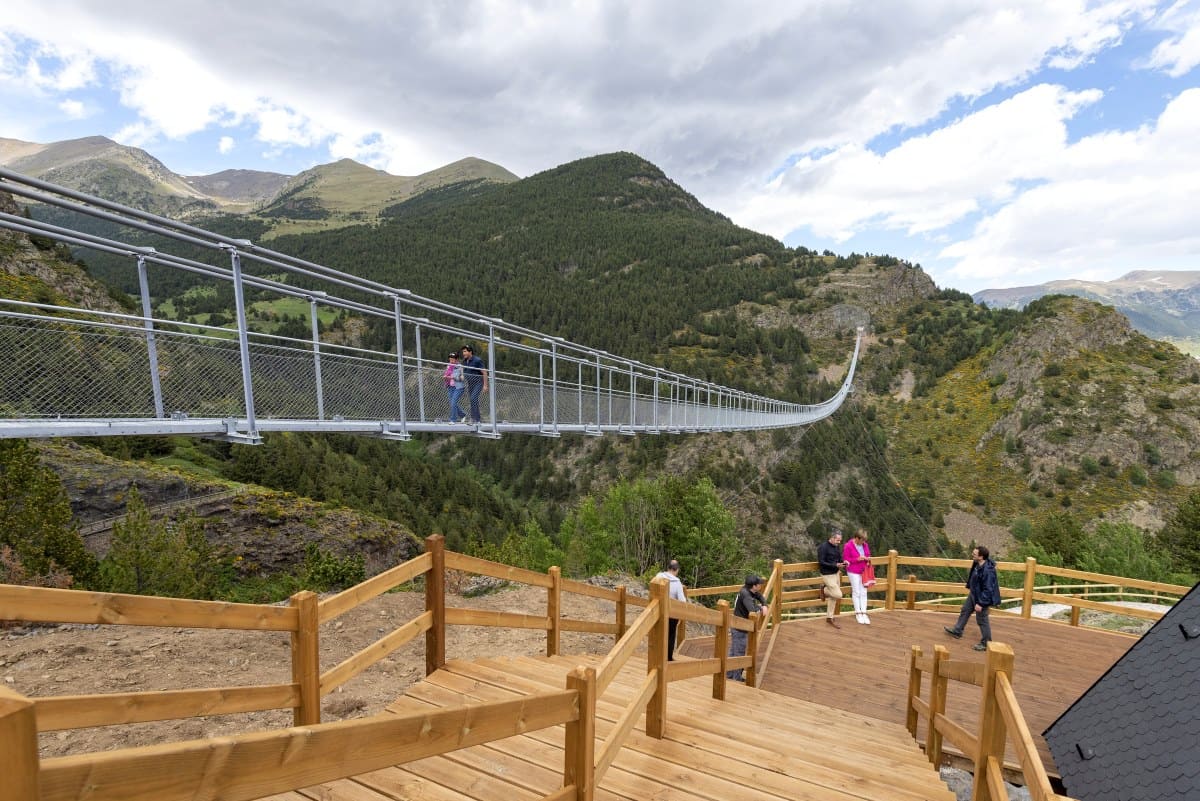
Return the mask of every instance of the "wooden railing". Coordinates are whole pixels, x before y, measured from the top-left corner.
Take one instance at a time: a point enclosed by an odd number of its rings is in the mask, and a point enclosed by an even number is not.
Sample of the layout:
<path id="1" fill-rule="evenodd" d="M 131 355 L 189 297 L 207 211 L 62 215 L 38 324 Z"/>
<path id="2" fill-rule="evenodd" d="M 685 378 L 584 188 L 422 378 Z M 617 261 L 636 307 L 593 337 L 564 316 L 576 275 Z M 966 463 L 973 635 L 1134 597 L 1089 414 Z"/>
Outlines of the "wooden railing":
<path id="1" fill-rule="evenodd" d="M 746 684 L 755 685 L 757 640 L 762 621 L 733 618 L 725 600 L 715 609 L 669 600 L 665 581 L 652 582 L 650 599 L 562 578 L 556 567 L 543 574 L 446 551 L 441 536 L 427 538 L 425 553 L 323 601 L 311 592 L 298 592 L 286 606 L 225 603 L 0 585 L 0 620 L 234 629 L 290 633 L 292 682 L 275 685 L 31 698 L 0 686 L 0 801 L 170 801 L 195 798 L 250 799 L 329 781 L 559 724 L 567 724 L 562 787 L 547 799 L 589 799 L 645 709 L 647 735 L 663 737 L 668 683 L 712 674 L 714 698 L 725 698 L 725 670 L 746 668 Z M 320 699 L 423 633 L 428 674 L 444 666 L 447 625 L 498 626 L 546 630 L 548 656 L 560 654 L 562 631 L 612 634 L 617 642 L 598 668 L 577 668 L 567 676 L 565 689 L 509 701 L 466 705 L 423 714 L 321 724 Z M 40 760 L 38 753 L 38 732 L 273 709 L 292 708 L 296 728 Z M 321 672 L 319 660 L 319 626 L 417 577 L 424 579 L 425 610 L 332 668 Z M 545 616 L 445 607 L 445 571 L 465 571 L 544 588 L 547 592 Z M 647 677 L 598 751 L 595 745 L 595 703 L 643 642 L 647 653 Z M 667 617 L 715 626 L 714 656 L 709 659 L 667 662 Z M 613 602 L 616 619 L 611 623 L 561 618 L 562 593 L 577 594 Z M 729 658 L 726 653 L 730 630 L 746 630 L 750 641 L 747 657 Z M 645 607 L 631 626 L 625 621 L 628 606 Z"/>
<path id="2" fill-rule="evenodd" d="M 909 682 L 906 706 L 906 727 L 916 740 L 922 717 L 926 723 L 925 747 L 928 758 L 935 767 L 941 764 L 943 740 L 948 741 L 974 764 L 973 801 L 1008 801 L 1002 770 L 1007 743 L 1011 740 L 1019 769 L 1033 801 L 1072 801 L 1054 792 L 1012 688 L 1013 652 L 1007 644 L 989 642 L 986 663 L 951 661 L 945 646 L 935 646 L 933 656 L 925 656 L 919 646 L 913 646 L 910 657 Z M 974 734 L 945 716 L 948 682 L 952 680 L 980 687 L 982 691 L 979 731 Z M 929 675 L 929 696 L 927 700 L 920 697 L 924 675 Z"/>
<path id="3" fill-rule="evenodd" d="M 1020 582 L 1020 587 L 1001 586 L 1002 605 L 1019 604 L 1021 618 L 1031 618 L 1034 603 L 1061 604 L 1070 608 L 1069 625 L 1081 626 L 1080 610 L 1101 611 L 1134 618 L 1155 620 L 1161 617 L 1173 603 L 1189 591 L 1190 587 L 1108 575 L 1038 564 L 1033 557 L 1021 562 L 996 562 L 1002 584 Z M 868 606 L 890 610 L 898 608 L 957 612 L 967 593 L 963 583 L 971 564 L 970 559 L 957 559 L 901 556 L 894 550 L 870 560 L 876 567 L 878 583 L 868 590 Z M 825 613 L 825 603 L 820 597 L 821 578 L 816 562 L 782 563 L 776 559 L 766 593 L 769 603 L 768 624 L 772 627 L 785 620 Z M 905 568 L 953 568 L 961 571 L 962 580 L 938 581 L 923 579 L 905 572 Z M 689 598 L 737 593 L 738 586 L 722 586 L 689 590 Z M 1124 601 L 1134 600 L 1157 604 L 1159 609 L 1145 609 L 1120 605 Z M 842 606 L 852 603 L 846 584 Z M 769 650 L 762 669 L 769 661 Z"/>

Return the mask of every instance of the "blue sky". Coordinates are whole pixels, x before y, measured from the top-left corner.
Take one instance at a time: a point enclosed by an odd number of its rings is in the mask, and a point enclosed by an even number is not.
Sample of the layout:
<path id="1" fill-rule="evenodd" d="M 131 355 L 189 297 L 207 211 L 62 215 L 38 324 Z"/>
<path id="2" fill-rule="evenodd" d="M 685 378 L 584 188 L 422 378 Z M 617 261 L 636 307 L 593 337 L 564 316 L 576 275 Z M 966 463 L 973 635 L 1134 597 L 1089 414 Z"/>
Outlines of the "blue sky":
<path id="1" fill-rule="evenodd" d="M 473 0 L 451 3 L 294 0 L 178 2 L 7 0 L 0 22 L 0 137 L 42 143 L 97 134 L 148 150 L 176 172 L 194 175 L 245 167 L 289 174 L 345 156 L 399 175 L 416 175 L 468 155 L 490 160 L 524 176 L 585 156 L 628 149 L 654 162 L 701 201 L 742 224 L 799 245 L 840 252 L 888 253 L 920 263 L 939 284 L 968 291 L 1064 278 L 1112 279 L 1134 269 L 1200 269 L 1200 53 L 1200 1 L 899 0 L 816 2 L 513 2 Z"/>

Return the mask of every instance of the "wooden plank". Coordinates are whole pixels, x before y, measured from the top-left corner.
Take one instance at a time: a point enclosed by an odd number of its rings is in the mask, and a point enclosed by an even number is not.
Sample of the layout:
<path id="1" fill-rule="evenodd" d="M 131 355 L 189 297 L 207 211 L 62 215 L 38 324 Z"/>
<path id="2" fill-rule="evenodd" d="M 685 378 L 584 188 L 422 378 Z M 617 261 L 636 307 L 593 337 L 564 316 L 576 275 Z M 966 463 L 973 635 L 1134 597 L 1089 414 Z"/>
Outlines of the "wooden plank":
<path id="1" fill-rule="evenodd" d="M 545 616 L 528 615 L 519 613 L 466 608 L 445 608 L 445 617 L 447 625 L 455 625 L 533 629 L 548 630 L 551 624 Z"/>
<path id="2" fill-rule="evenodd" d="M 227 714 L 295 707 L 299 700 L 299 690 L 296 684 L 271 685 L 48 697 L 32 699 L 37 716 L 38 730 L 42 732 L 170 719 Z"/>
<path id="3" fill-rule="evenodd" d="M 997 676 L 997 701 L 1024 777 L 1033 797 L 1034 801 L 1044 801 L 1055 794 L 1039 755 L 1011 684 L 1007 675 L 1002 673 Z"/>
<path id="4" fill-rule="evenodd" d="M 414 619 L 397 628 L 387 635 L 356 653 L 320 676 L 320 694 L 325 696 L 363 671 L 383 659 L 406 643 L 432 628 L 433 622 L 433 612 L 426 611 Z"/>
<path id="5" fill-rule="evenodd" d="M 562 618 L 559 622 L 561 631 L 606 634 L 616 634 L 618 630 L 617 624 L 611 623 L 592 621 L 578 620 L 566 618 Z"/>
<path id="6" fill-rule="evenodd" d="M 1067 568 L 1038 564 L 1036 572 L 1040 575 L 1048 575 L 1104 584 L 1110 584 L 1182 596 L 1187 594 L 1192 588 L 1184 586 L 1094 573 Z"/>
<path id="7" fill-rule="evenodd" d="M 726 595 L 735 594 L 741 589 L 742 585 L 724 585 L 702 588 L 689 588 L 687 594 L 689 598 L 694 598 L 715 595 Z"/>
<path id="8" fill-rule="evenodd" d="M 624 743 L 631 730 L 642 714 L 645 706 L 658 687 L 656 670 L 647 674 L 637 695 L 628 705 L 607 736 L 597 757 L 594 776 L 597 783 L 602 780 Z"/>
<path id="9" fill-rule="evenodd" d="M 928 702 L 918 696 L 916 696 L 911 698 L 911 703 L 914 709 L 923 717 L 928 718 L 930 709 Z"/>
<path id="10" fill-rule="evenodd" d="M 1134 607 L 1119 606 L 1113 603 L 1093 601 L 1071 596 L 1038 592 L 1034 592 L 1032 596 L 1034 600 L 1043 602 L 1067 605 L 1076 609 L 1086 609 L 1142 619 L 1159 620 L 1171 607 L 1166 606 L 1153 610 L 1146 610 Z"/>
<path id="11" fill-rule="evenodd" d="M 940 676 L 963 683 L 981 687 L 983 682 L 984 666 L 977 662 L 949 661 L 940 663 L 938 670 Z"/>
<path id="12" fill-rule="evenodd" d="M 290 634 L 290 644 L 292 681 L 297 687 L 300 699 L 294 709 L 294 725 L 301 726 L 320 723 L 320 695 L 319 629 L 317 599 L 316 593 L 305 590 L 294 594 L 290 600 L 298 615 L 297 629 Z"/>
<path id="13" fill-rule="evenodd" d="M 0 801 L 28 801 L 41 798 L 39 790 L 40 781 L 37 728 L 35 708 L 31 700 L 0 683 L 0 774 L 3 778 L 0 782 Z"/>
<path id="14" fill-rule="evenodd" d="M 613 602 L 618 601 L 619 590 L 594 585 L 584 582 L 563 578 L 562 583 L 562 591 Z"/>
<path id="15" fill-rule="evenodd" d="M 319 622 L 324 623 L 428 571 L 432 566 L 432 556 L 427 552 L 381 573 L 342 592 L 319 602 Z"/>
<path id="16" fill-rule="evenodd" d="M 182 628 L 203 628 L 269 631 L 293 631 L 297 624 L 297 613 L 294 608 L 255 604 L 246 604 L 70 590 L 0 585 L 0 620 L 94 624 L 131 625 Z"/>
<path id="17" fill-rule="evenodd" d="M 721 671 L 722 660 L 718 658 L 707 658 L 709 659 L 679 660 L 669 662 L 667 666 L 667 683 L 711 675 Z"/>
<path id="18" fill-rule="evenodd" d="M 977 760 L 978 748 L 978 738 L 961 726 L 943 715 L 939 714 L 934 717 L 934 724 L 940 734 L 966 756 L 973 761 Z"/>
<path id="19" fill-rule="evenodd" d="M 544 574 L 522 568 L 514 567 L 491 561 L 451 551 L 447 551 L 445 555 L 445 564 L 448 569 L 454 569 L 549 589 L 553 585 L 550 577 Z"/>
<path id="20" fill-rule="evenodd" d="M 721 614 L 715 610 L 705 607 L 699 604 L 681 602 L 677 600 L 668 599 L 668 617 L 715 626 L 721 624 Z"/>
<path id="21" fill-rule="evenodd" d="M 952 567 L 969 570 L 972 563 L 970 559 L 958 559 L 944 558 L 900 556 L 898 560 L 898 566 Z"/>
<path id="22" fill-rule="evenodd" d="M 1009 798 L 1008 790 L 1003 777 L 1000 761 L 994 757 L 989 757 L 986 767 L 985 774 L 985 778 L 988 790 L 993 801 L 1003 801 Z"/>
<path id="23" fill-rule="evenodd" d="M 597 668 L 597 694 L 603 694 L 608 686 L 651 630 L 657 621 L 659 609 L 658 604 L 652 604 L 643 611 Z"/>
<path id="24" fill-rule="evenodd" d="M 40 801 L 73 801 L 84 796 L 90 801 L 169 801 L 219 797 L 225 801 L 243 801 L 361 773 L 573 720 L 578 714 L 576 692 L 560 691 L 536 697 L 462 707 L 406 717 L 387 715 L 267 733 L 260 733 L 46 760 L 42 764 Z"/>

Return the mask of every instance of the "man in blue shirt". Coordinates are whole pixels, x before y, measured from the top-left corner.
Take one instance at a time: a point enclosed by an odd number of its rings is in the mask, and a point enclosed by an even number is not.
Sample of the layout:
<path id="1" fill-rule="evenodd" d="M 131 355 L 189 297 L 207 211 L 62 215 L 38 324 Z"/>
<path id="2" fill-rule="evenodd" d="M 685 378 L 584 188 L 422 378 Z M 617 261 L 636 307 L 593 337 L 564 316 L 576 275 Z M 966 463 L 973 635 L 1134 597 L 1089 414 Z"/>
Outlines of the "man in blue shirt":
<path id="1" fill-rule="evenodd" d="M 483 360 L 476 355 L 472 345 L 468 344 L 462 347 L 463 357 L 461 361 L 463 366 L 469 395 L 470 413 L 473 422 L 477 425 L 481 422 L 479 400 L 481 393 L 488 390 L 488 374 Z"/>
<path id="2" fill-rule="evenodd" d="M 972 613 L 976 614 L 976 620 L 981 632 L 981 642 L 972 647 L 978 651 L 985 651 L 991 638 L 989 611 L 991 607 L 999 604 L 1001 599 L 995 565 L 989 558 L 989 550 L 984 546 L 977 546 L 972 552 L 973 563 L 966 582 L 969 593 L 963 604 L 957 621 L 954 627 L 944 627 L 945 632 L 957 639 L 962 637 L 964 628 Z"/>

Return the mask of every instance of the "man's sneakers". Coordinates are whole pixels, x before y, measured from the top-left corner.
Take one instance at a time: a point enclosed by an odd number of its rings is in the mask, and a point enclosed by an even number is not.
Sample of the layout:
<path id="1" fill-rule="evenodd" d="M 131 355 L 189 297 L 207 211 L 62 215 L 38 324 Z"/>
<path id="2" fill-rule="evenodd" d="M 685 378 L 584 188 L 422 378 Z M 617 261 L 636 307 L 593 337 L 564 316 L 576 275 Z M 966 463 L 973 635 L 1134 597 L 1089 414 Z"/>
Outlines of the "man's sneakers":
<path id="1" fill-rule="evenodd" d="M 831 617 L 828 617 L 824 620 L 831 626 L 836 629 L 841 629 L 840 624 Z"/>
<path id="2" fill-rule="evenodd" d="M 973 650 L 982 652 L 987 650 L 987 645 L 984 641 L 973 645 Z"/>
<path id="3" fill-rule="evenodd" d="M 962 636 L 962 632 L 956 630 L 950 627 L 943 627 L 945 632 L 956 639 L 961 639 L 963 635 Z"/>

